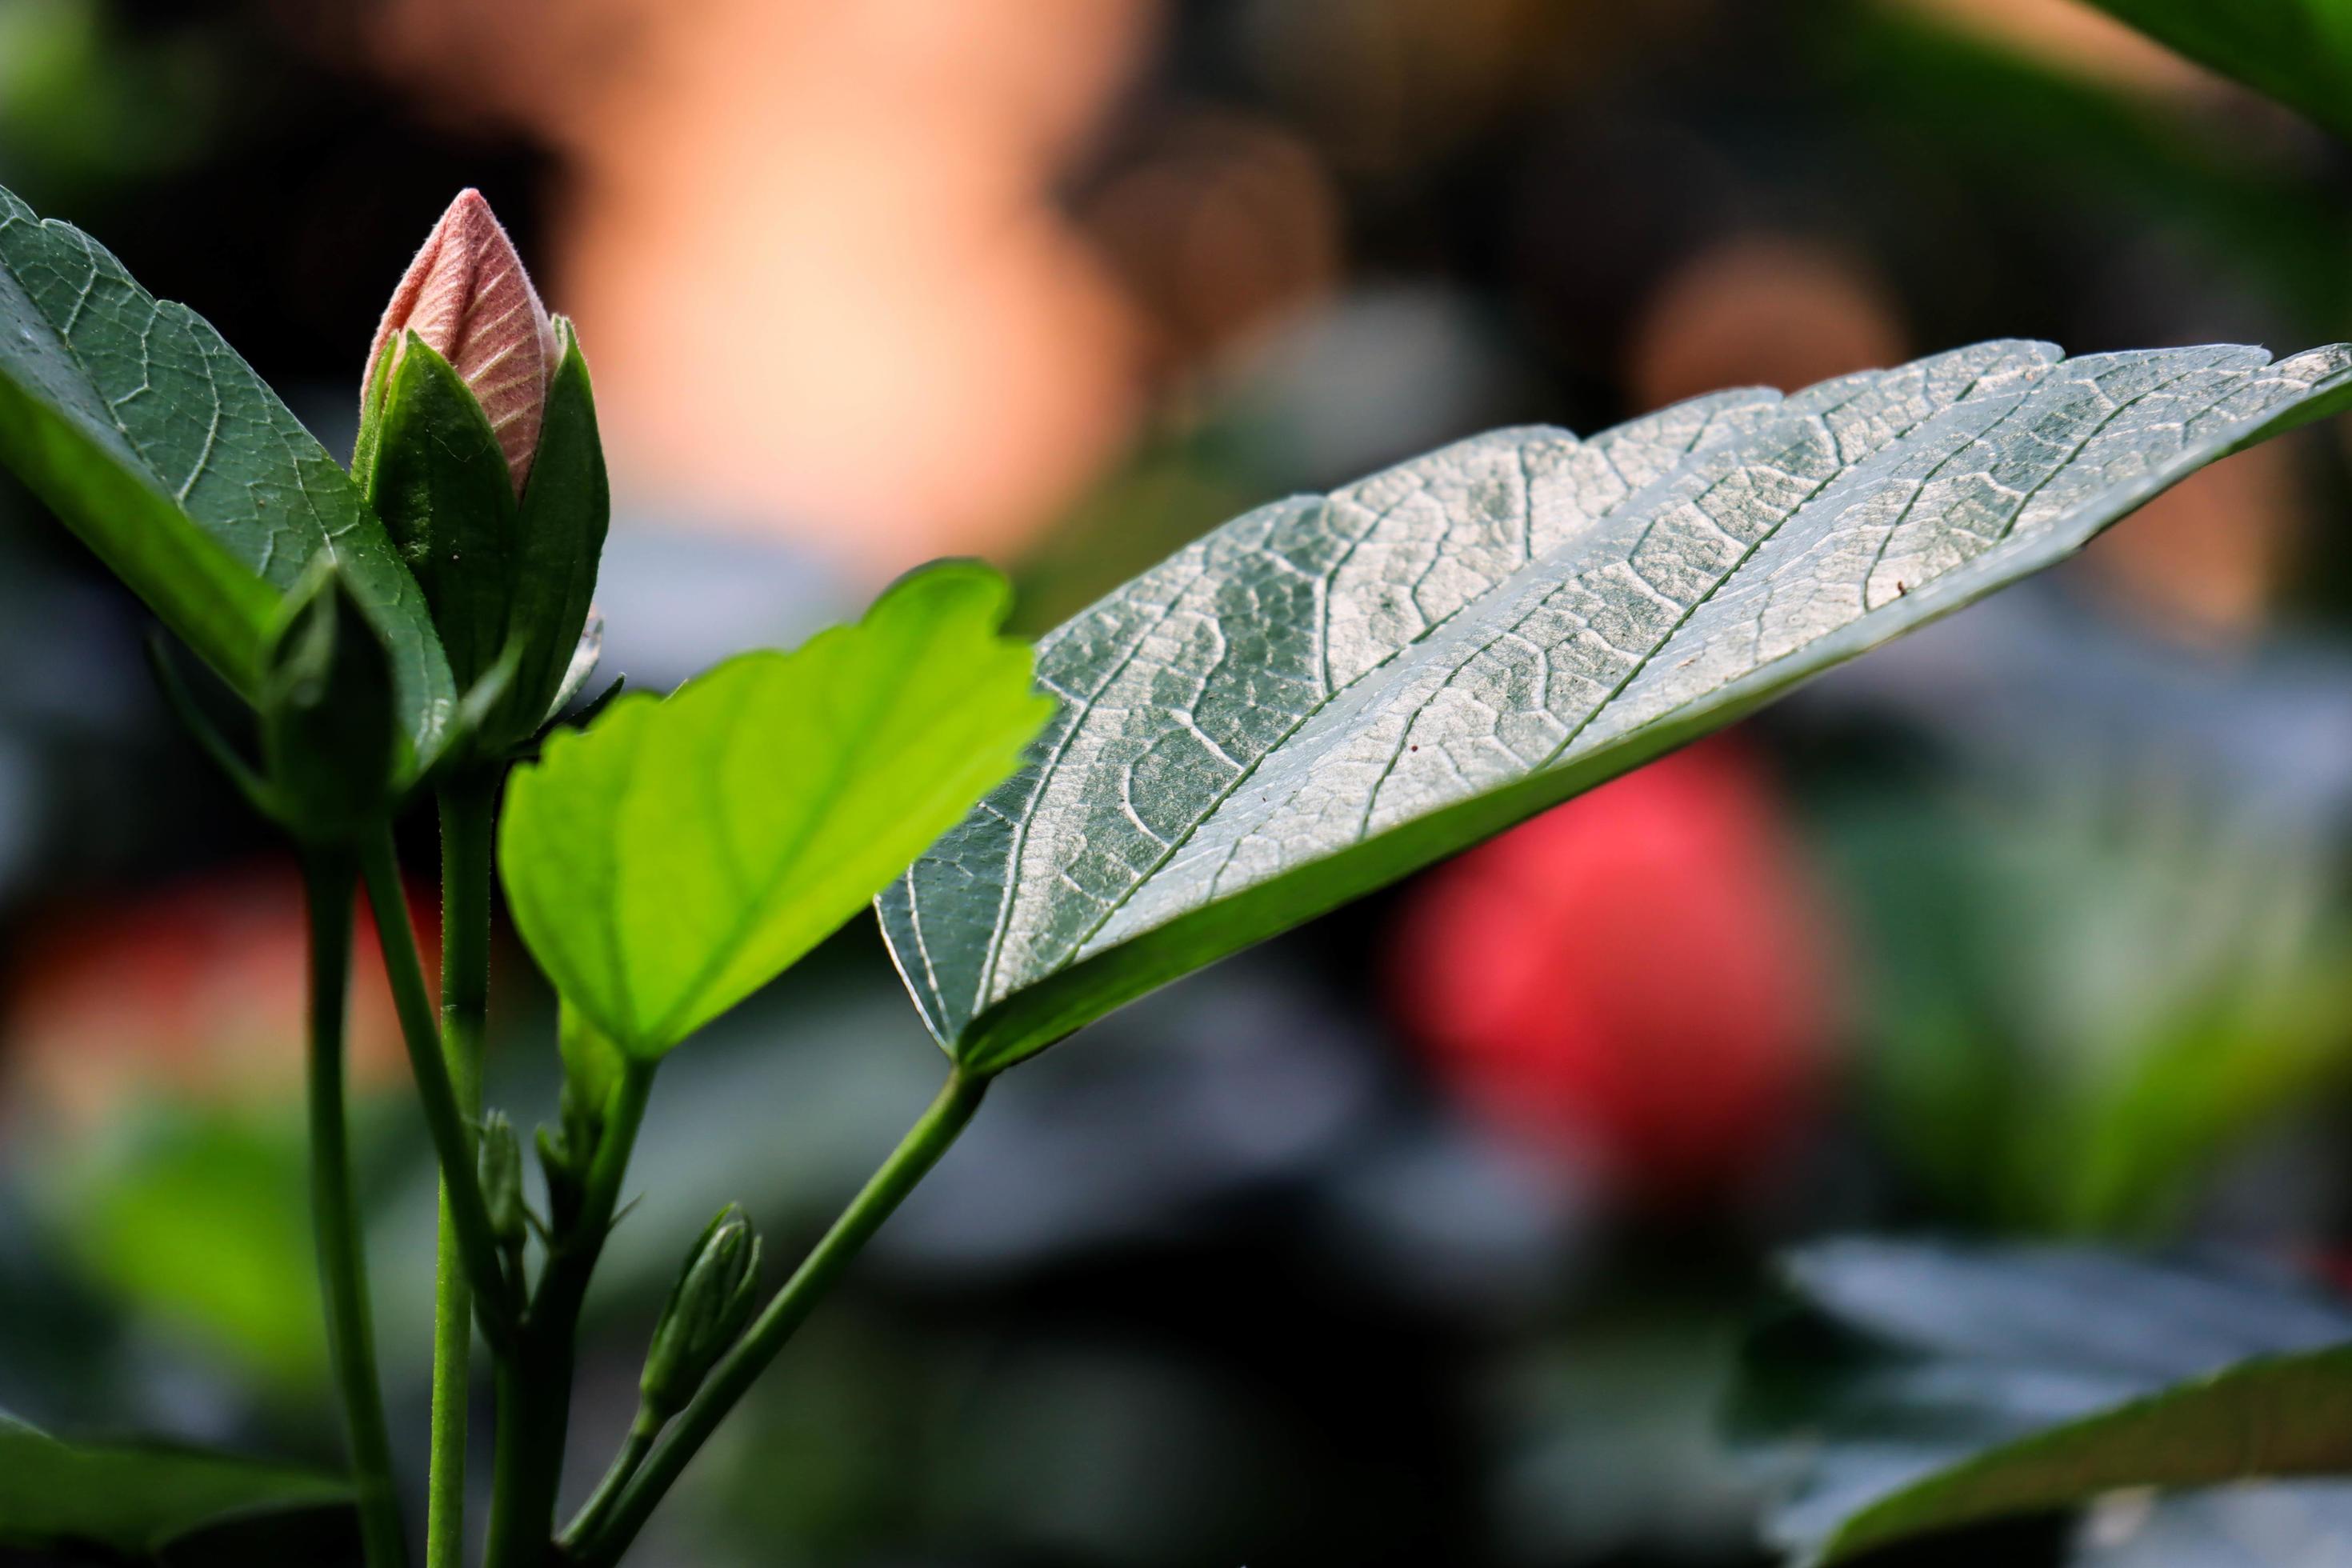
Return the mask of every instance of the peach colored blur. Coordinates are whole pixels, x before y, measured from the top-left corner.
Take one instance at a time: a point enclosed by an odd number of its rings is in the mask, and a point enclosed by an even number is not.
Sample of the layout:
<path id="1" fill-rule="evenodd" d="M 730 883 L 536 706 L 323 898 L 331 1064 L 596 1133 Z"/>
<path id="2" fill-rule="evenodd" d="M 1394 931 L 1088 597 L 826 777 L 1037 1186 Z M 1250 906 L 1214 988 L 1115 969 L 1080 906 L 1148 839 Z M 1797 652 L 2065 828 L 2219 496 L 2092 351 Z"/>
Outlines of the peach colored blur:
<path id="1" fill-rule="evenodd" d="M 2067 73 L 2165 98 L 2194 100 L 2231 90 L 2221 79 L 2129 26 L 2077 0 L 1906 0 L 1906 7 L 1929 22 L 2000 43 Z"/>
<path id="2" fill-rule="evenodd" d="M 1156 8 L 1146 0 L 703 0 L 658 5 L 632 0 L 404 0 L 385 7 L 371 43 L 378 58 L 459 113 L 498 112 L 532 126 L 557 144 L 571 164 L 551 291 L 579 322 L 620 499 L 697 510 L 711 521 L 800 531 L 856 566 L 883 571 L 944 550 L 1002 551 L 1068 500 L 1126 443 L 1139 407 L 1144 345 L 1135 309 L 1054 202 L 1052 185 L 1150 46 Z"/>
<path id="3" fill-rule="evenodd" d="M 1898 305 L 1873 268 L 1840 245 L 1807 236 L 1761 231 L 1734 236 L 1695 253 L 1664 277 L 1642 307 L 1629 339 L 1625 374 L 1633 407 L 1645 410 L 1729 387 L 1764 385 L 1789 392 L 1843 374 L 1901 363 L 1911 356 Z"/>
<path id="4" fill-rule="evenodd" d="M 438 220 L 396 287 L 372 343 L 362 387 L 373 385 L 379 361 L 399 333 L 412 331 L 447 361 L 480 402 L 507 461 L 517 495 L 522 491 L 537 448 L 556 351 L 551 322 L 517 250 L 478 190 L 461 191 Z"/>
<path id="5" fill-rule="evenodd" d="M 6 1107 L 10 1116 L 86 1128 L 125 1100 L 151 1098 L 236 1103 L 298 1100 L 304 1075 L 307 1007 L 307 926 L 301 878 L 292 860 L 275 858 L 114 902 L 45 913 L 17 956 L 0 1025 L 8 1068 Z M 363 903 L 358 911 L 349 1032 L 353 1079 L 363 1086 L 387 1087 L 404 1073 L 404 1053 L 372 922 Z M 425 916 L 420 939 L 432 981 L 438 942 L 431 899 L 411 899 Z"/>

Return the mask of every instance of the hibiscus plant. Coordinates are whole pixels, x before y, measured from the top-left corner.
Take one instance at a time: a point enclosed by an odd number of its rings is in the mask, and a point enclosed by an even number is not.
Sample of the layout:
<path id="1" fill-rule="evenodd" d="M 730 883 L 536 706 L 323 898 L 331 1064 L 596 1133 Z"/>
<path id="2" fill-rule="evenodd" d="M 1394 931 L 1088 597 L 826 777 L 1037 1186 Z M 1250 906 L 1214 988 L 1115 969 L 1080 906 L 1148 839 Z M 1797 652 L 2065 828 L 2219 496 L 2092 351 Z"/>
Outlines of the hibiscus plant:
<path id="1" fill-rule="evenodd" d="M 365 362 L 354 460 L 340 465 L 202 318 L 146 293 L 96 241 L 0 192 L 0 458 L 155 614 L 158 679 L 215 761 L 301 849 L 310 909 L 310 1139 L 316 1242 L 347 1464 L 329 1475 L 186 1452 L 81 1446 L 0 1420 L 0 1544 L 88 1540 L 136 1554 L 208 1520 L 347 1502 L 372 1568 L 407 1562 L 414 1525 L 435 1568 L 468 1561 L 468 1467 L 490 1479 L 485 1550 L 491 1565 L 616 1563 L 704 1443 L 978 1110 L 992 1079 L 1144 992 L 1449 855 L 1747 712 L 1806 678 L 2050 564 L 2200 466 L 2352 403 L 2352 345 L 2284 354 L 2223 345 L 2070 356 L 2041 342 L 1990 342 L 1790 393 L 1729 389 L 1584 437 L 1538 426 L 1482 434 L 1327 494 L 1280 499 L 1226 523 L 1028 646 L 1003 634 L 1010 590 L 988 566 L 951 561 L 902 577 L 860 618 L 789 649 L 743 652 L 667 694 L 589 695 L 600 636 L 592 603 L 610 504 L 587 356 L 478 194 L 459 195 L 397 286 Z M 822 1237 L 772 1289 L 752 1218 L 732 1205 L 691 1237 L 643 1366 L 640 1405 L 602 1484 L 568 1517 L 558 1510 L 580 1318 L 603 1246 L 628 1196 L 631 1146 L 663 1059 L 869 905 L 945 1061 L 940 1095 Z M 343 1029 L 355 887 L 370 900 L 441 1183 L 429 1472 L 421 1508 L 395 1487 L 346 1127 Z M 2021 1474 L 1982 1456 L 1839 1539 L 1853 1549 L 1953 1520 L 2072 1500 L 2090 1489 L 2345 1462 L 2344 1372 L 2336 1362 L 2239 1373 L 2160 1405 L 2208 1435 L 2260 1421 L 2271 1448 L 2147 1441 L 2147 1412 L 2075 1437 L 2064 1466 Z M 482 1100 L 494 881 L 557 998 L 562 1100 L 531 1112 Z M 430 995 L 392 845 L 394 821 L 430 805 L 442 838 L 440 998 Z M 493 1452 L 468 1456 L 467 1410 L 478 1371 L 496 1393 Z M 1853 1258 L 1821 1257 L 1806 1279 L 1849 1279 Z"/>

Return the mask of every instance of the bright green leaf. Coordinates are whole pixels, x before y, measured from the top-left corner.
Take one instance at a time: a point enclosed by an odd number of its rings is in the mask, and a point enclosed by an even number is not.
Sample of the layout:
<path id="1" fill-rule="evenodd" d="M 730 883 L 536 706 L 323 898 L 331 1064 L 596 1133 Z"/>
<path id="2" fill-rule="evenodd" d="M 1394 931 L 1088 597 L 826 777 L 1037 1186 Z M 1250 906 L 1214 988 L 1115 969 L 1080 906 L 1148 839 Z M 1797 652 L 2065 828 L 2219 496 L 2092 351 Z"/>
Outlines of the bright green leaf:
<path id="1" fill-rule="evenodd" d="M 2063 358 L 2052 345 L 2009 341 L 1839 379 L 1788 397 L 1752 389 L 1699 398 L 1584 440 L 1555 428 L 1519 428 L 1474 437 L 1331 494 L 1276 502 L 1230 522 L 1052 633 L 1038 647 L 1039 678 L 1063 707 L 1020 771 L 883 895 L 882 922 L 926 1021 L 960 1062 L 988 1071 L 1019 1059 L 1149 989 L 1454 852 L 1738 716 L 1796 682 L 2055 561 L 2180 477 L 2242 445 L 2352 401 L 2352 347 L 2330 346 L 2273 363 L 2263 350 L 2224 346 Z"/>
<path id="2" fill-rule="evenodd" d="M 0 461 L 17 473 L 155 613 L 240 691 L 251 695 L 278 600 L 321 551 L 328 552 L 392 649 L 405 727 L 420 755 L 433 751 L 453 700 L 450 675 L 418 589 L 351 479 L 262 381 L 199 316 L 142 289 L 112 256 L 76 228 L 39 218 L 11 194 L 0 189 Z"/>
<path id="3" fill-rule="evenodd" d="M 2352 8 L 2338 0 L 2091 0 L 2095 4 L 2187 56 L 2285 103 L 2344 134 L 2352 135 Z"/>
<path id="4" fill-rule="evenodd" d="M 583 732 L 553 735 L 538 763 L 518 771 L 509 793 L 499 849 L 517 926 L 565 1002 L 627 1053 L 656 1057 L 778 973 L 834 931 L 1013 767 L 1052 706 L 1032 689 L 1030 649 L 999 635 L 1010 595 L 1001 577 L 972 563 L 934 566 L 895 584 L 858 624 L 829 629 L 792 653 L 762 651 L 732 658 L 667 697 L 623 696 Z"/>
<path id="5" fill-rule="evenodd" d="M 1790 1488 L 1769 1521 L 1773 1542 L 1808 1563 L 1835 1563 L 1912 1536 L 2000 1519 L 2066 1510 L 2121 1488 L 2189 1489 L 2243 1479 L 2352 1474 L 2352 1308 L 2284 1272 L 2242 1264 L 2140 1259 L 2073 1247 L 1982 1248 L 1852 1238 L 1809 1247 L 1784 1259 L 1784 1277 L 1801 1311 L 1772 1323 L 1753 1344 L 1736 1415 L 1744 1446 Z"/>
<path id="6" fill-rule="evenodd" d="M 196 1531 L 232 1520 L 268 1513 L 335 1507 L 349 1502 L 350 1487 L 338 1477 L 223 1455 L 165 1447 L 71 1446 L 0 1415 L 0 1545 L 35 1550 L 65 1546 L 95 1546 L 124 1554 L 150 1555 Z"/>

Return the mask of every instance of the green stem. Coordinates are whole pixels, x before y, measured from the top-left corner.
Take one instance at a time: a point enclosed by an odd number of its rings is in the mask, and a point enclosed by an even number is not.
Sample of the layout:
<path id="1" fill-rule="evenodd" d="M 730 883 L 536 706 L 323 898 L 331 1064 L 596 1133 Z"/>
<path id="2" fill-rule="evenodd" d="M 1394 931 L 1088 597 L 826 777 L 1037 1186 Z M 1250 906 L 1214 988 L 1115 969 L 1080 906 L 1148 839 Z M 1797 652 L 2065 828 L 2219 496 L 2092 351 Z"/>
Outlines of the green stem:
<path id="1" fill-rule="evenodd" d="M 304 856 L 310 950 L 309 1113 L 313 1215 L 331 1363 L 345 1415 L 354 1490 L 366 1562 L 373 1568 L 396 1568 L 406 1562 L 406 1542 L 393 1477 L 389 1440 L 374 1353 L 363 1241 L 351 1169 L 344 1089 L 344 1038 L 352 918 L 353 877 L 349 857 L 338 851 L 312 849 Z"/>
<path id="2" fill-rule="evenodd" d="M 642 1404 L 618 1453 L 596 1489 L 564 1531 L 564 1542 L 591 1538 L 603 1530 L 628 1482 L 634 1478 L 649 1454 L 664 1423 Z"/>
<path id="3" fill-rule="evenodd" d="M 604 1522 L 593 1530 L 584 1517 L 567 1529 L 560 1543 L 569 1561 L 586 1568 L 605 1568 L 617 1560 L 692 1458 L 836 1281 L 860 1249 L 949 1148 L 976 1111 L 988 1080 L 955 1069 L 933 1103 L 761 1312 L 655 1447 L 634 1478 L 625 1483 Z"/>
<path id="4" fill-rule="evenodd" d="M 446 1068 L 388 827 L 362 839 L 361 864 L 419 1098 L 440 1165 L 445 1196 L 449 1200 L 466 1273 L 481 1300 L 479 1311 L 485 1332 L 495 1347 L 511 1334 L 515 1316 L 515 1287 L 506 1275 L 480 1191 L 472 1124 L 461 1110 Z"/>
<path id="5" fill-rule="evenodd" d="M 500 1366 L 494 1496 L 486 1561 L 489 1568 L 535 1568 L 547 1555 L 561 1479 L 569 1418 L 578 1321 L 587 1290 L 618 1205 L 619 1193 L 652 1085 L 654 1064 L 631 1058 L 608 1104 L 585 1182 L 578 1223 L 551 1247 L 513 1357 Z"/>
<path id="6" fill-rule="evenodd" d="M 483 769 L 453 778 L 441 791 L 443 963 L 442 1052 L 460 1112 L 471 1121 L 479 1118 L 482 1100 L 482 1058 L 488 1005 L 497 774 Z M 465 1502 L 469 1408 L 472 1305 L 455 1205 L 446 1180 L 441 1194 L 437 1233 L 426 1568 L 465 1568 Z"/>

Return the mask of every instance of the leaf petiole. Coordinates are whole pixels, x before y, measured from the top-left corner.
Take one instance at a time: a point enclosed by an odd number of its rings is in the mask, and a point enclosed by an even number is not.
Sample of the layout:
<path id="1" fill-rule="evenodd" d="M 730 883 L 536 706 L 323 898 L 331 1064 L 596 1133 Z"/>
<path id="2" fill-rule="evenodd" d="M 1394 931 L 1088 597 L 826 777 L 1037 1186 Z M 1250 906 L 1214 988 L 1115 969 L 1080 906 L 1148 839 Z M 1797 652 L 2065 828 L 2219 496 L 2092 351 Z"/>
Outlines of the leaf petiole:
<path id="1" fill-rule="evenodd" d="M 937 1098 L 712 1373 L 696 1396 L 674 1421 L 600 1519 L 591 1516 L 604 1500 L 597 1498 L 564 1531 L 557 1543 L 567 1562 L 587 1568 L 608 1568 L 624 1552 L 696 1453 L 836 1282 L 858 1252 L 952 1144 L 978 1109 L 989 1079 L 953 1068 Z"/>

